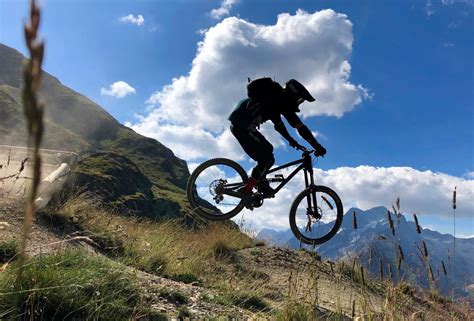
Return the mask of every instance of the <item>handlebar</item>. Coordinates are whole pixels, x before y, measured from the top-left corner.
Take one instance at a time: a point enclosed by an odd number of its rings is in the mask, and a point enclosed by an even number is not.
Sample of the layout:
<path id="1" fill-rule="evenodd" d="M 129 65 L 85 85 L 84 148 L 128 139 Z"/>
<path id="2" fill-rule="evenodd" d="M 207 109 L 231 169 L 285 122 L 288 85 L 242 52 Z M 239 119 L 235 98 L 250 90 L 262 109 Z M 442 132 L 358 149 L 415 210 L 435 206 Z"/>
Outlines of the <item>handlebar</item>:
<path id="1" fill-rule="evenodd" d="M 310 150 L 305 147 L 301 145 L 300 145 L 295 149 L 302 151 L 303 153 L 303 155 L 307 155 L 314 154 L 314 156 L 319 157 L 323 157 L 324 159 L 324 156 L 322 155 L 317 155 L 315 154 L 316 150 L 312 149 Z"/>

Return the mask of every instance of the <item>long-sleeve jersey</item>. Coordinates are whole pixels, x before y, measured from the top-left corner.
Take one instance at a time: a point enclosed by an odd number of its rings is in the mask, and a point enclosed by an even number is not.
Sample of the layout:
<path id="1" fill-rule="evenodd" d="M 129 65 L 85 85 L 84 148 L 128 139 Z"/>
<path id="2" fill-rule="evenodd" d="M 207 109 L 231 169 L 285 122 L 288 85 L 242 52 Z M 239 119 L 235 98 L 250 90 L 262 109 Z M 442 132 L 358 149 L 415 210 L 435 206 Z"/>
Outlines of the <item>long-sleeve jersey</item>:
<path id="1" fill-rule="evenodd" d="M 253 130 L 260 126 L 263 123 L 269 120 L 273 122 L 276 125 L 282 123 L 281 116 L 282 114 L 292 127 L 295 127 L 302 122 L 293 110 L 292 112 L 289 103 L 282 94 L 278 96 L 269 98 L 265 100 L 261 100 L 257 101 L 249 98 L 241 100 L 228 118 L 234 126 L 244 129 L 248 129 Z"/>

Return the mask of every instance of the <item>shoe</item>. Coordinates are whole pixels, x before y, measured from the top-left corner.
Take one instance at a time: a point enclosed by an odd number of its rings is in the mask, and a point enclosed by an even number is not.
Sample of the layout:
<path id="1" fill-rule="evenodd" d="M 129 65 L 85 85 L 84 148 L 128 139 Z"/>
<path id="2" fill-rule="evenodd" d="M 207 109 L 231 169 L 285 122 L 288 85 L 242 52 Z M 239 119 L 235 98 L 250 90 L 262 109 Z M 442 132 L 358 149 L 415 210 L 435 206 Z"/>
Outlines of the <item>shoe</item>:
<path id="1" fill-rule="evenodd" d="M 257 190 L 261 193 L 264 198 L 273 198 L 275 195 L 275 191 L 274 189 L 270 187 L 270 183 L 265 179 L 264 179 L 257 183 Z"/>

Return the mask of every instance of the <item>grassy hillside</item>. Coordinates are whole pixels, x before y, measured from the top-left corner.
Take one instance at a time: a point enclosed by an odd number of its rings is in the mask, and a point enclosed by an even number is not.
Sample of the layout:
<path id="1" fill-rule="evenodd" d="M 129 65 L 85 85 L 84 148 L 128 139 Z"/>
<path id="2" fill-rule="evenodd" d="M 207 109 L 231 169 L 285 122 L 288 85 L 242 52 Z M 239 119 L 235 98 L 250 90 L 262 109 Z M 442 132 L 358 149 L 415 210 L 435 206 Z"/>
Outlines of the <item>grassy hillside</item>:
<path id="1" fill-rule="evenodd" d="M 34 319 L 62 320 L 66 315 L 75 319 L 146 320 L 161 320 L 183 318 L 237 320 L 257 319 L 262 320 L 347 320 L 359 317 L 364 320 L 472 320 L 472 310 L 462 302 L 453 302 L 437 293 L 435 289 L 422 291 L 406 283 L 393 284 L 388 277 L 373 278 L 355 262 L 338 262 L 324 261 L 314 252 L 271 247 L 252 240 L 234 228 L 211 224 L 199 229 L 189 229 L 171 220 L 161 221 L 154 219 L 114 215 L 88 199 L 74 198 L 59 208 L 40 213 L 38 224 L 49 225 L 56 235 L 63 235 L 60 248 L 31 258 L 27 263 L 26 276 L 20 284 L 20 291 L 11 290 L 16 270 L 14 240 L 0 241 L 0 253 L 8 253 L 4 257 L 8 262 L 0 268 L 0 318 L 7 320 Z M 32 247 L 51 248 L 45 243 L 34 243 Z"/>
<path id="2" fill-rule="evenodd" d="M 41 89 L 41 99 L 46 103 L 46 127 L 43 148 L 67 150 L 77 152 L 84 156 L 100 151 L 106 151 L 115 152 L 128 159 L 135 164 L 140 172 L 150 180 L 151 184 L 152 200 L 159 206 L 154 206 L 151 215 L 159 216 L 180 216 L 188 212 L 184 190 L 189 173 L 185 162 L 175 156 L 171 150 L 156 140 L 144 137 L 122 125 L 103 109 L 88 98 L 63 85 L 54 77 L 44 71 Z M 20 103 L 21 69 L 25 57 L 15 50 L 0 43 L 0 102 L 0 144 L 25 145 L 25 127 Z M 94 162 L 90 161 L 87 166 L 90 167 Z"/>

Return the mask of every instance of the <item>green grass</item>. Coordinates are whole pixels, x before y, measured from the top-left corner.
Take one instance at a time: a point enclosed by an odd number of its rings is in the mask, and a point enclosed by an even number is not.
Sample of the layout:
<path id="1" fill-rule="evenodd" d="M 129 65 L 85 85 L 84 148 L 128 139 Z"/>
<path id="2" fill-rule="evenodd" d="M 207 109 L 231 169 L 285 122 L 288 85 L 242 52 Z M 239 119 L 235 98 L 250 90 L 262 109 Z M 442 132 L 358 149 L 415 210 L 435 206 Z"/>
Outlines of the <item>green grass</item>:
<path id="1" fill-rule="evenodd" d="M 202 285 L 202 281 L 195 275 L 191 273 L 185 273 L 181 274 L 174 274 L 170 276 L 167 276 L 171 279 L 175 281 L 182 282 L 187 284 Z"/>
<path id="2" fill-rule="evenodd" d="M 51 255 L 32 258 L 26 262 L 21 281 L 15 285 L 15 279 L 17 271 L 16 264 L 11 264 L 0 276 L 0 311 L 4 311 L 0 318 L 7 320 L 25 319 L 46 320 L 83 319 L 122 320 L 149 314 L 159 319 L 162 315 L 150 312 L 141 297 L 137 281 L 134 275 L 124 270 L 123 266 L 100 256 L 91 255 L 84 252 L 70 250 Z"/>
<path id="3" fill-rule="evenodd" d="M 193 315 L 192 314 L 190 310 L 185 306 L 182 306 L 178 308 L 178 314 L 177 316 L 180 320 L 188 318 L 192 318 Z"/>
<path id="4" fill-rule="evenodd" d="M 19 244 L 18 240 L 14 238 L 10 238 L 10 239 L 0 241 L 0 263 L 5 263 L 13 259 L 17 256 L 18 252 Z"/>
<path id="5" fill-rule="evenodd" d="M 216 272 L 209 267 L 220 263 L 226 263 L 228 258 L 234 256 L 236 250 L 253 246 L 251 238 L 243 234 L 239 230 L 223 224 L 210 224 L 201 228 L 192 229 L 172 220 L 157 221 L 150 219 L 114 215 L 103 209 L 95 208 L 93 202 L 77 198 L 65 204 L 62 208 L 47 215 L 49 219 L 66 224 L 71 224 L 85 232 L 85 234 L 101 245 L 101 249 L 107 254 L 126 264 L 156 275 L 178 276 L 184 282 L 206 281 L 207 276 L 214 277 Z M 189 251 L 190 247 L 194 251 Z"/>
<path id="6" fill-rule="evenodd" d="M 314 312 L 312 308 L 307 305 L 292 301 L 288 301 L 283 308 L 276 313 L 275 318 L 278 321 L 312 321 L 317 320 Z"/>
<path id="7" fill-rule="evenodd" d="M 267 302 L 255 293 L 239 291 L 228 291 L 213 298 L 211 301 L 219 304 L 227 306 L 234 305 L 255 312 L 269 311 L 270 307 Z"/>
<path id="8" fill-rule="evenodd" d="M 188 297 L 184 294 L 178 291 L 174 290 L 162 289 L 160 292 L 160 296 L 170 302 L 181 305 L 183 304 L 187 304 L 189 301 Z"/>

